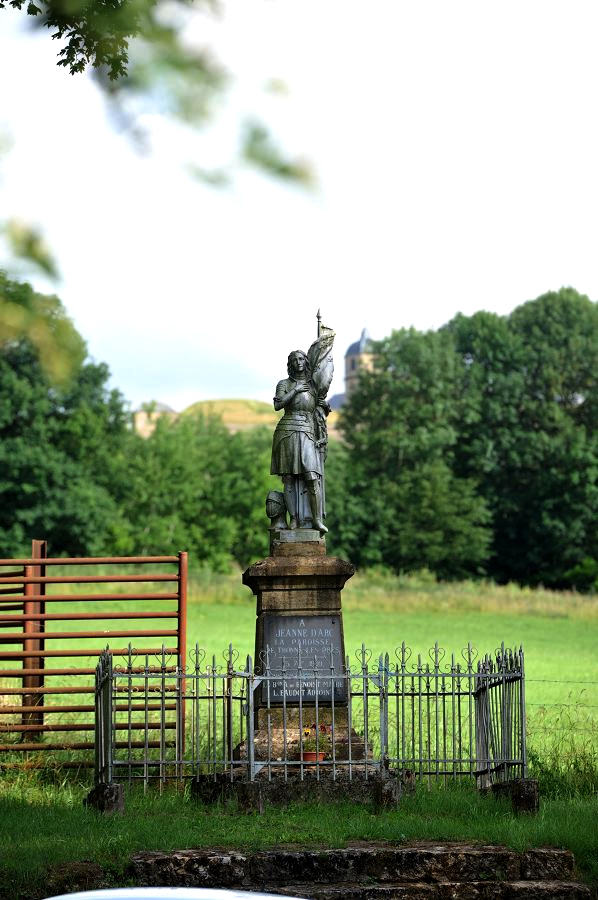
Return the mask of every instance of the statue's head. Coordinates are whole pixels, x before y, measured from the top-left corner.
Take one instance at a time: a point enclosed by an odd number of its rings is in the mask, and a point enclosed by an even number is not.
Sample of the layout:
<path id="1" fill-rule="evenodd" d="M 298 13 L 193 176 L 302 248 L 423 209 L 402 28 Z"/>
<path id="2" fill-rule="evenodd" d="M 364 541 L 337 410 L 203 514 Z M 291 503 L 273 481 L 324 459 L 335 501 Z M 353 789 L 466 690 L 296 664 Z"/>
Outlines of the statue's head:
<path id="1" fill-rule="evenodd" d="M 303 373 L 308 377 L 310 374 L 310 368 L 308 359 L 305 353 L 301 350 L 291 351 L 288 357 L 287 370 L 289 376 L 293 377 L 297 374 Z"/>

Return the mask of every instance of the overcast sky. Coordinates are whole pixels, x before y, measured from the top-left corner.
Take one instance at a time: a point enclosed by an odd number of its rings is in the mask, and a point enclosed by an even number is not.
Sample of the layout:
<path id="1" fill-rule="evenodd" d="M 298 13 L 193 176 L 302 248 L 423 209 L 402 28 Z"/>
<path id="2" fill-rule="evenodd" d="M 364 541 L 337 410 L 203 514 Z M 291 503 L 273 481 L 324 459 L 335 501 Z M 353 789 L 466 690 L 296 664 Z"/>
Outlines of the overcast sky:
<path id="1" fill-rule="evenodd" d="M 115 384 L 134 406 L 154 398 L 180 409 L 199 399 L 242 397 L 270 400 L 291 349 L 307 347 L 315 335 L 317 309 L 337 333 L 334 393 L 342 390 L 343 353 L 365 325 L 376 339 L 399 327 L 437 328 L 457 313 L 487 309 L 504 314 L 527 300 L 566 284 L 598 299 L 598 98 L 595 43 L 598 30 L 597 2 L 413 0 L 240 0 L 225 3 L 225 16 L 207 29 L 199 19 L 195 31 L 210 41 L 238 80 L 219 127 L 209 139 L 187 140 L 174 125 L 146 115 L 154 152 L 143 156 L 111 126 L 102 95 L 90 76 L 72 76 L 55 65 L 57 45 L 46 33 L 30 33 L 24 14 L 0 10 L 0 128 L 12 136 L 13 148 L 0 164 L 0 219 L 15 215 L 41 226 L 57 258 L 62 278 L 55 287 L 96 360 L 108 362 Z M 188 177 L 186 162 L 219 163 L 229 155 L 232 124 L 242 112 L 261 112 L 286 148 L 311 159 L 319 185 L 314 193 L 284 186 L 249 170 L 240 172 L 233 186 L 217 192 Z M 289 86 L 285 97 L 264 95 L 262 86 L 273 77 Z"/>

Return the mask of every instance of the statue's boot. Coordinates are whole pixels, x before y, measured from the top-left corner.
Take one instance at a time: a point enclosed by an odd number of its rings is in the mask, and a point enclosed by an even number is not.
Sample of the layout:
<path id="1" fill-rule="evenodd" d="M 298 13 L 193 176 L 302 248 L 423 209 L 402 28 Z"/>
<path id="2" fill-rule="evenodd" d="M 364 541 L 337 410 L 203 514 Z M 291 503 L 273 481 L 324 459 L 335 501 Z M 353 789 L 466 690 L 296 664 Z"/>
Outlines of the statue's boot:
<path id="1" fill-rule="evenodd" d="M 309 502 L 312 515 L 312 524 L 313 528 L 319 530 L 321 535 L 327 533 L 328 529 L 323 523 L 321 486 L 319 480 L 316 480 L 308 482 Z"/>
<path id="2" fill-rule="evenodd" d="M 284 484 L 284 493 L 285 503 L 290 516 L 289 529 L 295 530 L 298 526 L 297 517 L 297 508 L 295 484 Z"/>

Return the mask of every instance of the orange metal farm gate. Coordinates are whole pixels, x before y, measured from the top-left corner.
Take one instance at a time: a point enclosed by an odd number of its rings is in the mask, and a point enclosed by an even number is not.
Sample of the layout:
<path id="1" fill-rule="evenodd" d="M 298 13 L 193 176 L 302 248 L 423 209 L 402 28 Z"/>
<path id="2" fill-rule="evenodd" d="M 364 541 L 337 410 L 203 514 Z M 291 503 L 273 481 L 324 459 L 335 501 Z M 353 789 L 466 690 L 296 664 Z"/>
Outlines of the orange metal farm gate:
<path id="1" fill-rule="evenodd" d="M 178 657 L 186 658 L 186 621 L 187 553 L 158 557 L 48 558 L 46 541 L 33 541 L 31 559 L 0 559 L 0 750 L 18 753 L 46 750 L 88 751 L 94 749 L 94 677 L 97 659 L 108 644 L 115 656 L 125 655 L 131 645 L 136 656 L 172 655 L 174 668 Z M 87 755 L 70 764 L 92 764 L 93 757 Z"/>

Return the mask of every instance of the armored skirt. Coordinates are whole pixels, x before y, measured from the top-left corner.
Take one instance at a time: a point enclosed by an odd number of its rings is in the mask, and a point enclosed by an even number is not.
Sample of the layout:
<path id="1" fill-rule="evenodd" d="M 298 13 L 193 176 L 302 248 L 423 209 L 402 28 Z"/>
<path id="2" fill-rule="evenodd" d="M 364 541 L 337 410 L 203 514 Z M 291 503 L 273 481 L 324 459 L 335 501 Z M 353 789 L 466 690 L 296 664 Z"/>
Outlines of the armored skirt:
<path id="1" fill-rule="evenodd" d="M 322 460 L 315 444 L 314 421 L 314 414 L 317 404 L 315 391 L 307 390 L 294 396 L 288 405 L 274 432 L 270 473 L 281 475 L 301 475 L 307 472 L 312 472 L 319 475 L 323 474 Z M 294 383 L 291 379 L 285 379 L 277 384 L 276 397 L 280 399 L 291 389 Z"/>

